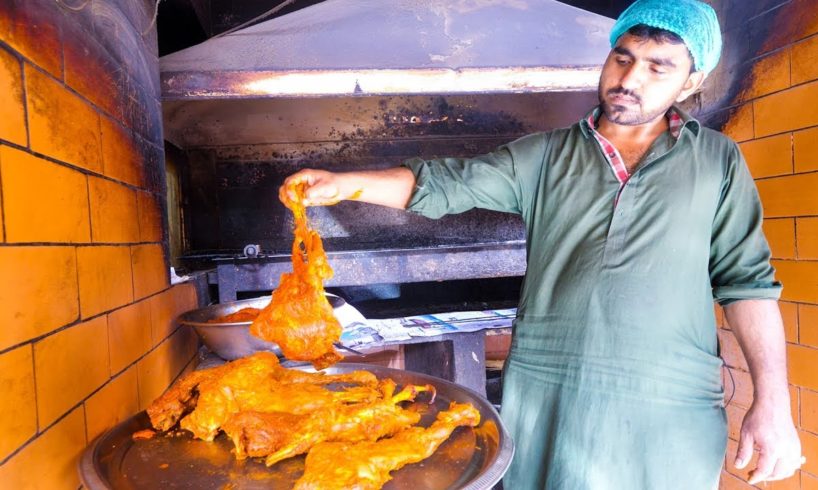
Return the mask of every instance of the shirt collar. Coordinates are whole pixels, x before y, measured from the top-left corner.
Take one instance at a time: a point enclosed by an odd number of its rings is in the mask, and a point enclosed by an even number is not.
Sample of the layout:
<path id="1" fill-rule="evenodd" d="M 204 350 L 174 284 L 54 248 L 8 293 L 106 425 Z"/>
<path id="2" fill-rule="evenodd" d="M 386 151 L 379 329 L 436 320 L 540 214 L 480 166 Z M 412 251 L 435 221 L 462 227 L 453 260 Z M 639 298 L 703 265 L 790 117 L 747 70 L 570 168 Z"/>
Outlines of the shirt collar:
<path id="1" fill-rule="evenodd" d="M 696 137 L 700 130 L 700 123 L 694 118 L 681 109 L 675 106 L 671 106 L 667 111 L 666 116 L 669 121 L 669 129 L 673 137 L 677 140 L 683 128 L 688 128 Z M 597 124 L 602 112 L 601 106 L 596 106 L 588 113 L 583 118 L 579 123 L 581 131 L 586 138 L 591 136 L 591 131 L 596 130 Z"/>

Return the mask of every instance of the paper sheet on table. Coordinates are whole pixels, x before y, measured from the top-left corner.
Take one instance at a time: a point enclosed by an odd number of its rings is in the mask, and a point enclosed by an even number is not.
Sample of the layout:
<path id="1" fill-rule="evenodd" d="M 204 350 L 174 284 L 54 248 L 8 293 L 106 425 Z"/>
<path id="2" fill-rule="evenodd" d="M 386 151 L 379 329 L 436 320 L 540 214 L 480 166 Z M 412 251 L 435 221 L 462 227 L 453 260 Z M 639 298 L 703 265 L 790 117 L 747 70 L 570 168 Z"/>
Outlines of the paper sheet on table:
<path id="1" fill-rule="evenodd" d="M 397 342 L 415 337 L 428 337 L 461 332 L 472 332 L 492 328 L 507 328 L 511 326 L 516 314 L 516 308 L 509 309 L 442 313 L 388 319 L 369 319 L 346 326 L 341 341 L 346 345 L 351 347 L 384 342 Z"/>

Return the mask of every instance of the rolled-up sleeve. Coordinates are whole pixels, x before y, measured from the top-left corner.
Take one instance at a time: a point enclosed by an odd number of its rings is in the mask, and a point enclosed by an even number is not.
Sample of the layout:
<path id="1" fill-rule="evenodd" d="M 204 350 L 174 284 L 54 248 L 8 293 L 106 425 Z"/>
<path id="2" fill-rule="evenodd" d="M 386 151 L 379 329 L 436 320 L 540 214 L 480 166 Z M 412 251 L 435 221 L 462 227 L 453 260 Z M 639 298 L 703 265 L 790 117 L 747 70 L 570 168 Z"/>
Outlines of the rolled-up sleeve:
<path id="1" fill-rule="evenodd" d="M 406 210 L 432 218 L 438 218 L 447 214 L 454 214 L 477 208 L 520 214 L 523 210 L 524 192 L 522 181 L 525 177 L 520 175 L 521 167 L 525 169 L 524 173 L 530 173 L 532 168 L 541 166 L 544 153 L 544 135 L 540 133 L 524 137 L 501 147 L 490 153 L 472 158 L 443 158 L 428 160 L 414 158 L 402 163 L 415 174 L 416 186 Z"/>
<path id="2" fill-rule="evenodd" d="M 728 304 L 737 300 L 752 299 L 779 299 L 783 285 L 775 280 L 775 272 L 770 263 L 771 253 L 762 229 L 763 212 L 757 189 L 744 160 L 737 146 L 733 144 L 730 154 L 726 173 L 722 186 L 721 199 L 714 219 L 709 267 L 714 299 L 721 304 Z"/>

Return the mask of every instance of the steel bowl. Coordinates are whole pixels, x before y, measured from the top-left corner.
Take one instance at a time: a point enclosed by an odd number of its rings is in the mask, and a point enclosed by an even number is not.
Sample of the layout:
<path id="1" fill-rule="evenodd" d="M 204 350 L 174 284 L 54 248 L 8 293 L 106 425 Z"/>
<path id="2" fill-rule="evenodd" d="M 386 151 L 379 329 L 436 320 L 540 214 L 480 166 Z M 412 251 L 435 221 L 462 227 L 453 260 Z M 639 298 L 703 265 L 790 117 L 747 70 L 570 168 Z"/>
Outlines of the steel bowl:
<path id="1" fill-rule="evenodd" d="M 151 439 L 134 441 L 131 436 L 134 432 L 150 427 L 150 421 L 143 411 L 109 430 L 86 448 L 78 465 L 82 483 L 88 490 L 195 489 L 289 489 L 302 474 L 304 467 L 304 456 L 290 458 L 268 468 L 257 458 L 238 461 L 231 452 L 232 442 L 222 433 L 211 443 L 195 439 L 185 430 L 171 435 L 159 435 Z M 393 478 L 382 490 L 490 490 L 499 482 L 509 467 L 514 451 L 513 442 L 498 413 L 488 401 L 470 389 L 432 376 L 373 365 L 339 363 L 324 372 L 334 374 L 366 369 L 380 378 L 390 377 L 400 386 L 407 384 L 433 384 L 438 392 L 435 401 L 428 405 L 419 425 L 428 426 L 433 422 L 438 412 L 447 408 L 451 402 L 470 403 L 481 413 L 481 425 L 476 429 L 460 427 L 430 457 L 419 463 L 409 465 L 392 473 Z"/>
<path id="2" fill-rule="evenodd" d="M 178 325 L 193 327 L 196 332 L 211 352 L 226 360 L 232 360 L 247 356 L 260 351 L 270 351 L 282 356 L 279 346 L 274 343 L 263 340 L 251 334 L 250 329 L 251 322 L 212 322 L 210 321 L 249 307 L 262 309 L 270 303 L 271 296 L 255 298 L 211 305 L 186 312 L 178 316 L 175 320 Z M 327 297 L 339 322 L 344 326 L 360 321 L 365 321 L 364 317 L 341 297 L 327 293 Z"/>

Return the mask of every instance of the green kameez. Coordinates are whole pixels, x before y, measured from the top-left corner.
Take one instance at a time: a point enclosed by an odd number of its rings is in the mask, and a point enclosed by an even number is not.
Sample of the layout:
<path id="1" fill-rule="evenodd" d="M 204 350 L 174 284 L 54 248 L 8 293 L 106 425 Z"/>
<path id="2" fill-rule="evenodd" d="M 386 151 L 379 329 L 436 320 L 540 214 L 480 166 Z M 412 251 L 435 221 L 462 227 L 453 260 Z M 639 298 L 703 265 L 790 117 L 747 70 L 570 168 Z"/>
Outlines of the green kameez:
<path id="1" fill-rule="evenodd" d="M 403 164 L 413 171 L 418 182 L 408 210 L 433 218 L 477 207 L 521 214 L 527 231 L 527 265 L 510 354 L 505 368 L 502 415 L 515 440 L 516 454 L 504 482 L 506 490 L 547 489 L 716 489 L 726 447 L 726 423 L 713 303 L 757 298 L 778 299 L 781 287 L 773 278 L 769 248 L 761 230 L 762 212 L 756 188 L 735 142 L 680 112 L 685 123 L 677 140 L 667 133 L 659 137 L 615 200 L 620 185 L 585 120 L 568 128 L 526 136 L 485 155 L 468 159 L 409 160 Z"/>

